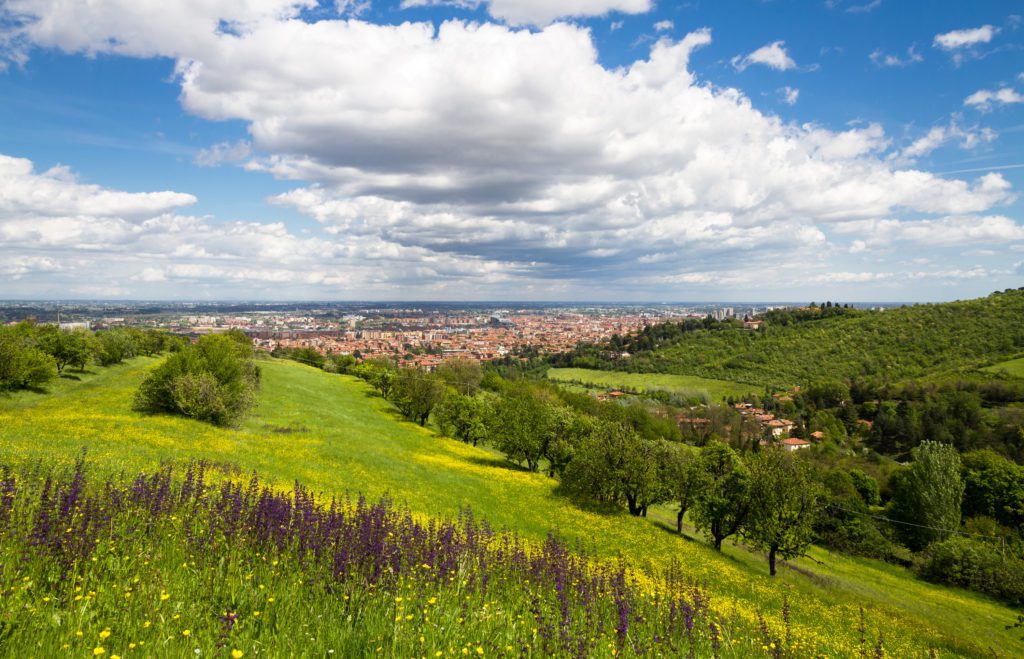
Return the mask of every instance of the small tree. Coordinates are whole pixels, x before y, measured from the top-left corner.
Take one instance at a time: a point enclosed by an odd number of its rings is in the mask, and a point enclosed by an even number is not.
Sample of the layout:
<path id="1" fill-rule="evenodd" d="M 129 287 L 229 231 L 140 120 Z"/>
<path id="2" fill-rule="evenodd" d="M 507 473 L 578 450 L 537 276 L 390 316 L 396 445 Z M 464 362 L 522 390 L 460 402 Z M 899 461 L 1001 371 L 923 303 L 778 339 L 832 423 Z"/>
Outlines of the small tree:
<path id="1" fill-rule="evenodd" d="M 478 389 L 483 377 L 482 367 L 478 361 L 465 358 L 457 357 L 445 360 L 437 368 L 436 372 L 443 381 L 462 395 L 472 395 Z"/>
<path id="2" fill-rule="evenodd" d="M 392 397 L 395 404 L 406 417 L 424 427 L 429 417 L 431 412 L 445 397 L 445 386 L 437 377 L 430 373 L 416 369 L 405 368 L 399 370 L 395 378 L 394 388 Z"/>
<path id="3" fill-rule="evenodd" d="M 549 404 L 537 396 L 527 384 L 517 384 L 508 388 L 495 404 L 488 426 L 488 431 L 496 447 L 514 462 L 525 463 L 529 471 L 537 471 L 551 439 L 551 416 Z"/>
<path id="4" fill-rule="evenodd" d="M 90 358 L 90 335 L 83 330 L 63 331 L 54 326 L 42 330 L 38 339 L 39 348 L 53 357 L 59 375 L 67 365 L 78 365 L 81 370 Z"/>
<path id="5" fill-rule="evenodd" d="M 823 493 L 821 486 L 815 481 L 809 464 L 782 450 L 770 449 L 753 456 L 750 462 L 751 480 L 751 510 L 742 534 L 755 547 L 767 553 L 770 575 L 776 576 L 776 556 L 788 559 L 803 555 L 812 540 L 816 510 Z"/>
<path id="6" fill-rule="evenodd" d="M 715 549 L 720 551 L 723 540 L 741 530 L 750 510 L 750 474 L 737 453 L 731 448 L 716 441 L 702 448 L 698 461 L 704 486 L 698 494 L 694 503 L 693 514 L 695 525 L 712 538 Z"/>
<path id="7" fill-rule="evenodd" d="M 899 533 L 907 546 L 916 551 L 937 540 L 945 539 L 960 526 L 964 485 L 961 475 L 961 462 L 958 452 L 951 446 L 926 440 L 912 450 L 913 461 L 909 468 L 896 474 L 892 480 L 893 494 L 889 512 L 890 517 L 908 524 L 898 526 Z"/>
<path id="8" fill-rule="evenodd" d="M 682 533 L 683 520 L 687 512 L 693 504 L 704 486 L 704 473 L 700 468 L 697 455 L 693 449 L 685 445 L 667 443 L 667 448 L 662 452 L 663 460 L 662 464 L 663 476 L 669 496 L 680 506 L 677 512 L 677 533 Z"/>
<path id="9" fill-rule="evenodd" d="M 476 446 L 487 439 L 487 424 L 488 406 L 482 395 L 474 396 L 463 395 L 456 392 L 449 392 L 444 399 L 434 410 L 435 419 L 442 433 L 453 438 Z"/>

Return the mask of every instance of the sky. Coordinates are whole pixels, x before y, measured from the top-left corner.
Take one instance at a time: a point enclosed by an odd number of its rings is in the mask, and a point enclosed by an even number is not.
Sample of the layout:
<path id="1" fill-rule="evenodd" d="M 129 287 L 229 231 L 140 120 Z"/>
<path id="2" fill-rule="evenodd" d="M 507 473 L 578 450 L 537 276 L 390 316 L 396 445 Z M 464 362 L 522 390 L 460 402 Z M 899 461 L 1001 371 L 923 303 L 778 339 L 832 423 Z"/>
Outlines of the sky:
<path id="1" fill-rule="evenodd" d="M 0 5 L 0 299 L 292 300 L 865 301 L 934 301 L 969 298 L 1024 284 L 1024 4 L 1019 0 L 717 0 L 189 0 L 5 0 Z"/>

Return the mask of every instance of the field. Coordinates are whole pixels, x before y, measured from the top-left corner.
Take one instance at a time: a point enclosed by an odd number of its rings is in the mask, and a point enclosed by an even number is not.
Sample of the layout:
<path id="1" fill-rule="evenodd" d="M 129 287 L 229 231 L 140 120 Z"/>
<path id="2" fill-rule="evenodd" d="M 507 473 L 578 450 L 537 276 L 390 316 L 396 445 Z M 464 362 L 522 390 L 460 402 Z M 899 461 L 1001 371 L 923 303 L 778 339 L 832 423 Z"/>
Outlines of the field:
<path id="1" fill-rule="evenodd" d="M 557 495 L 552 479 L 513 468 L 493 453 L 448 440 L 399 419 L 387 403 L 373 396 L 367 385 L 351 377 L 332 375 L 292 362 L 264 361 L 259 409 L 239 429 L 225 430 L 174 417 L 146 417 L 130 410 L 132 393 L 155 360 L 141 359 L 83 376 L 78 380 L 62 379 L 46 394 L 22 392 L 0 399 L 0 463 L 27 465 L 40 461 L 71 465 L 84 448 L 91 464 L 110 473 L 152 471 L 163 461 L 207 460 L 243 480 L 254 470 L 280 488 L 290 489 L 296 481 L 328 496 L 361 493 L 372 499 L 386 494 L 418 515 L 454 516 L 467 506 L 496 528 L 517 531 L 524 539 L 540 542 L 551 530 L 609 560 L 621 554 L 648 571 L 666 568 L 673 558 L 680 562 L 686 575 L 706 585 L 716 606 L 752 623 L 760 612 L 778 626 L 785 594 L 791 606 L 794 633 L 828 656 L 850 655 L 858 649 L 858 609 L 865 608 L 867 638 L 872 644 L 881 634 L 889 656 L 927 656 L 931 647 L 941 656 L 1024 656 L 1020 634 L 1003 629 L 1016 618 L 1012 611 L 979 595 L 918 582 L 905 570 L 868 560 L 857 560 L 814 550 L 810 560 L 797 560 L 772 581 L 762 558 L 728 542 L 722 557 L 696 537 L 680 538 L 663 527 L 670 511 L 655 511 L 649 520 L 581 511 Z"/>
<path id="2" fill-rule="evenodd" d="M 999 363 L 993 365 L 980 370 L 992 373 L 1006 373 L 1014 377 L 1024 378 L 1024 357 L 1019 358 Z"/>
<path id="3" fill-rule="evenodd" d="M 562 382 L 574 382 L 592 386 L 608 388 L 622 388 L 639 391 L 650 389 L 663 389 L 690 393 L 695 392 L 706 391 L 711 401 L 715 402 L 730 397 L 739 398 L 758 391 L 757 387 L 728 381 L 705 378 L 695 376 L 653 373 L 635 373 L 577 368 L 551 368 L 546 375 L 549 379 Z"/>

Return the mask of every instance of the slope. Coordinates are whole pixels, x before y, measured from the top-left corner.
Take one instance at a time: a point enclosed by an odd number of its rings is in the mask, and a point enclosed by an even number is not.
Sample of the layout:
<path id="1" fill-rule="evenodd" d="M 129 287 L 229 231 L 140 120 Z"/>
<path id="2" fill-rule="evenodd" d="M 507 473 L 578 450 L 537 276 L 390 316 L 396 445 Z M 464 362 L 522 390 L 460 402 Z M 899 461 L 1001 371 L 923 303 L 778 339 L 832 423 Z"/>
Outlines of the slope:
<path id="1" fill-rule="evenodd" d="M 759 612 L 777 621 L 786 595 L 790 603 L 796 632 L 834 656 L 856 652 L 858 608 L 864 606 L 870 640 L 884 634 L 886 649 L 895 656 L 926 656 L 929 648 L 967 656 L 1024 654 L 1024 643 L 1003 627 L 1014 618 L 1013 612 L 987 599 L 962 591 L 927 585 L 890 566 L 814 551 L 815 562 L 800 560 L 773 581 L 767 577 L 761 559 L 738 547 L 727 547 L 724 557 L 716 554 L 701 541 L 681 539 L 656 522 L 619 515 L 605 516 L 577 509 L 555 494 L 553 480 L 508 467 L 500 458 L 399 421 L 387 403 L 373 396 L 364 384 L 350 377 L 331 375 L 291 362 L 263 361 L 264 380 L 258 412 L 239 429 L 224 430 L 178 418 L 143 416 L 130 410 L 132 392 L 155 361 L 143 359 L 71 382 L 64 381 L 48 394 L 21 393 L 0 400 L 0 462 L 72 461 L 84 447 L 93 461 L 112 471 L 151 469 L 163 460 L 206 459 L 223 472 L 245 477 L 252 469 L 286 487 L 297 480 L 328 494 L 363 493 L 373 498 L 387 493 L 420 514 L 454 515 L 466 505 L 497 527 L 511 529 L 538 541 L 551 529 L 606 556 L 624 555 L 643 568 L 661 569 L 676 559 L 693 579 L 707 583 L 720 607 L 752 621 Z"/>

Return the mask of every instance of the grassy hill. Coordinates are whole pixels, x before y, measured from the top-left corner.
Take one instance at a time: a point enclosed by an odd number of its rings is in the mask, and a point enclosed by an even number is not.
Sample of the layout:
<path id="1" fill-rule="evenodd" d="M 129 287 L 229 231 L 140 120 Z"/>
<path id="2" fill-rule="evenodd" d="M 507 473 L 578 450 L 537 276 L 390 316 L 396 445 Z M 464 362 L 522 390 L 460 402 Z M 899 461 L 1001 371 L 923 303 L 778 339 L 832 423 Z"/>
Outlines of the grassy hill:
<path id="1" fill-rule="evenodd" d="M 638 372 L 683 374 L 736 382 L 784 387 L 820 379 L 859 377 L 883 377 L 889 382 L 912 378 L 976 377 L 979 369 L 1018 355 L 1024 347 L 1024 291 L 1016 290 L 972 300 L 909 306 L 877 312 L 858 311 L 785 323 L 769 321 L 763 331 L 749 331 L 734 327 L 687 332 L 624 359 L 607 361 L 608 368 Z M 1006 370 L 1020 375 L 1011 364 Z"/>
<path id="2" fill-rule="evenodd" d="M 729 397 L 741 398 L 757 391 L 756 387 L 737 383 L 693 376 L 666 374 L 645 374 L 577 368 L 550 368 L 545 375 L 550 379 L 558 382 L 577 383 L 591 387 L 628 389 L 633 391 L 666 390 L 700 398 L 703 393 L 711 401 L 716 402 Z"/>
<path id="3" fill-rule="evenodd" d="M 718 555 L 701 539 L 677 537 L 660 522 L 670 511 L 654 511 L 650 519 L 598 514 L 576 508 L 555 493 L 555 483 L 547 477 L 514 469 L 490 452 L 448 440 L 400 420 L 387 403 L 372 395 L 367 385 L 351 377 L 332 375 L 292 362 L 262 361 L 264 378 L 258 410 L 239 429 L 225 430 L 179 418 L 144 416 L 131 410 L 133 391 L 156 360 L 140 359 L 73 380 L 63 379 L 46 394 L 24 392 L 0 398 L 0 463 L 29 464 L 39 461 L 69 464 L 86 448 L 91 463 L 112 473 L 154 469 L 161 461 L 209 460 L 224 474 L 244 478 L 254 470 L 285 489 L 297 481 L 328 495 L 360 492 L 374 498 L 387 493 L 417 514 L 453 516 L 467 505 L 497 528 L 513 529 L 526 538 L 540 542 L 551 529 L 609 559 L 622 554 L 644 569 L 659 570 L 678 560 L 688 577 L 707 584 L 717 607 L 755 623 L 759 612 L 778 624 L 785 595 L 792 608 L 794 631 L 830 656 L 853 654 L 858 646 L 858 611 L 864 607 L 869 640 L 882 636 L 891 656 L 927 656 L 930 647 L 942 654 L 969 656 L 1024 656 L 1024 640 L 1003 628 L 1016 617 L 1011 610 L 970 592 L 928 585 L 893 566 L 812 550 L 810 560 L 797 560 L 774 581 L 766 575 L 762 558 L 736 546 L 726 546 L 724 555 Z"/>
<path id="4" fill-rule="evenodd" d="M 1011 377 L 1020 378 L 1024 378 L 1024 357 L 1010 360 L 994 364 L 984 368 L 982 370 L 989 373 L 998 374 L 1004 374 Z"/>

